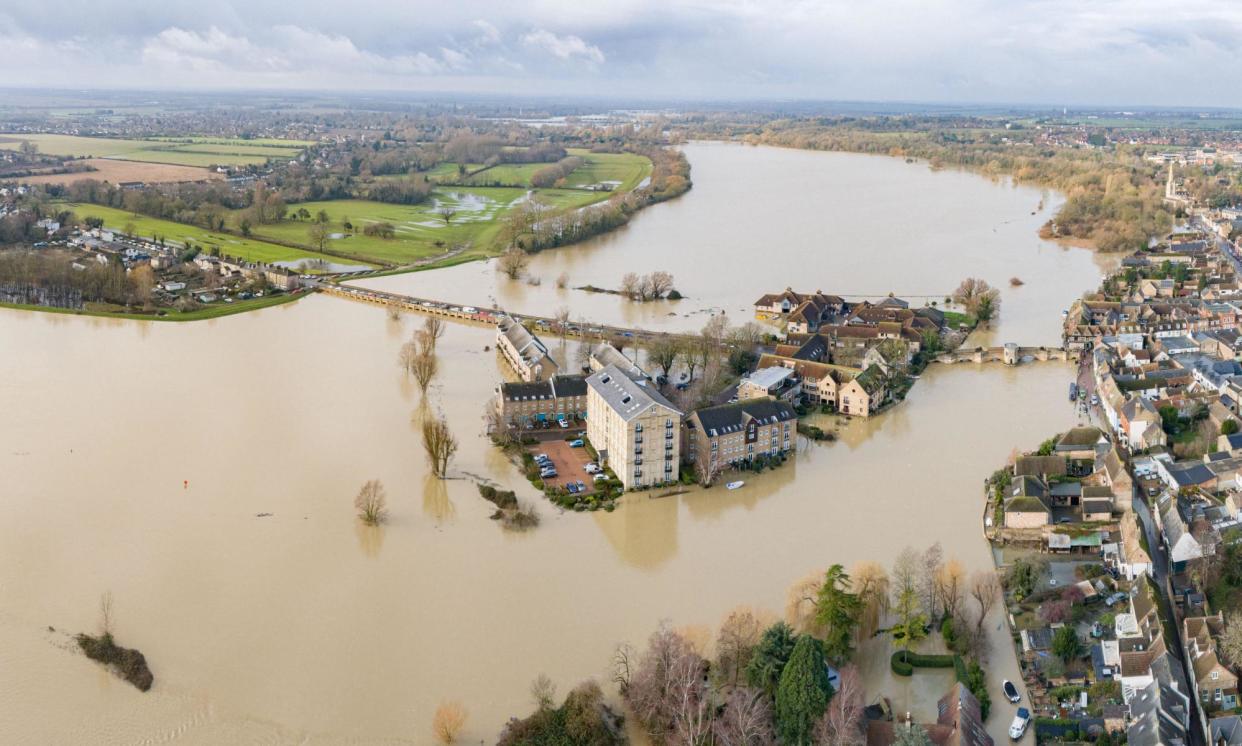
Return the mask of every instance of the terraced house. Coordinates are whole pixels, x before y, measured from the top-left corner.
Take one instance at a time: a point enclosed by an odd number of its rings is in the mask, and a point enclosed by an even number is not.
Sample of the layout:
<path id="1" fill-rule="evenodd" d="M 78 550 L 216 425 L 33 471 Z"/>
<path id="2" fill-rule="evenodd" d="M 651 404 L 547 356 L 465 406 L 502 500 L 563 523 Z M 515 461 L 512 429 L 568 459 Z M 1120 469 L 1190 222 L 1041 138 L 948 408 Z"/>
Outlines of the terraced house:
<path id="1" fill-rule="evenodd" d="M 498 322 L 496 339 L 497 349 L 521 380 L 530 382 L 547 380 L 558 373 L 558 366 L 540 339 L 508 314 L 503 314 Z"/>
<path id="2" fill-rule="evenodd" d="M 585 420 L 587 412 L 587 390 L 584 375 L 558 375 L 544 381 L 526 382 L 505 382 L 498 385 L 496 403 L 501 421 L 505 426 L 521 430 L 537 429 L 561 422 L 570 423 Z"/>
<path id="3" fill-rule="evenodd" d="M 683 413 L 644 380 L 634 380 L 615 364 L 610 364 L 587 377 L 587 433 L 602 462 L 609 466 L 627 489 L 649 487 L 676 481 L 679 476 L 680 450 L 680 424 Z"/>

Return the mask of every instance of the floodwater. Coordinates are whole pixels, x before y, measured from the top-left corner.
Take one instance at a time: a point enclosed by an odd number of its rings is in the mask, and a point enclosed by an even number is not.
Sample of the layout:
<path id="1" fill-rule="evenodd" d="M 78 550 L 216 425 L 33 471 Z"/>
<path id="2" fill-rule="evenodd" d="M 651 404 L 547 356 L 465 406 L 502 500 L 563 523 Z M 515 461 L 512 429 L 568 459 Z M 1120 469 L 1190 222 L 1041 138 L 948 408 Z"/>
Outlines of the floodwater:
<path id="1" fill-rule="evenodd" d="M 698 330 L 710 313 L 726 312 L 735 324 L 750 320 L 757 297 L 789 287 L 802 291 L 821 290 L 854 300 L 896 293 L 917 305 L 943 301 L 965 276 L 981 277 L 1002 291 L 1001 317 L 991 330 L 971 342 L 989 345 L 1012 341 L 1027 346 L 1061 344 L 1061 311 L 1114 267 L 1118 259 L 1040 239 L 1037 232 L 1064 200 L 1056 193 L 954 170 L 932 171 L 926 165 L 889 157 L 696 142 L 684 147 L 693 169 L 694 188 L 680 198 L 642 211 L 624 228 L 577 245 L 538 254 L 527 273 L 541 284 L 509 279 L 495 271 L 495 262 L 465 264 L 442 270 L 359 280 L 359 285 L 471 305 L 492 305 L 548 317 L 564 306 L 575 319 L 653 329 Z M 641 274 L 660 270 L 672 272 L 683 301 L 642 303 L 576 289 L 587 285 L 617 289 L 627 271 Z M 562 274 L 569 280 L 566 289 L 556 287 Z M 1010 286 L 1015 276 L 1025 284 Z"/>
<path id="2" fill-rule="evenodd" d="M 447 415 L 462 444 L 446 483 L 430 479 L 412 416 L 422 405 L 417 388 L 396 369 L 397 352 L 420 320 L 389 320 L 381 308 L 314 295 L 296 303 L 203 323 L 158 324 L 0 310 L 0 741 L 7 743 L 428 743 L 432 713 L 442 700 L 459 700 L 470 711 L 466 742 L 492 741 L 507 718 L 530 711 L 530 680 L 544 671 L 566 692 L 584 677 L 605 677 L 615 643 L 641 643 L 663 618 L 678 626 L 716 625 L 738 603 L 780 612 L 788 585 L 834 562 L 891 561 L 903 546 L 939 542 L 970 569 L 989 567 L 989 551 L 980 531 L 981 482 L 1015 445 L 1032 445 L 1074 422 L 1063 388 L 1072 371 L 1063 364 L 932 367 L 903 404 L 881 418 L 847 424 L 838 443 L 804 447 L 794 461 L 731 492 L 721 488 L 659 499 L 631 494 L 614 513 L 561 513 L 540 499 L 481 434 L 483 401 L 501 375 L 490 329 L 451 324 L 439 346 L 441 369 L 424 406 Z M 75 652 L 66 633 L 94 630 L 103 591 L 113 593 L 116 638 L 146 654 L 156 678 L 154 689 L 143 695 Z M 883 689 L 898 711 L 929 719 L 946 682 L 932 673 L 897 682 L 887 673 L 887 645 L 878 641 L 865 668 L 871 696 Z M 544 523 L 528 533 L 510 534 L 493 522 L 471 479 L 476 475 L 509 487 L 538 504 Z M 387 486 L 391 521 L 367 530 L 353 517 L 352 496 L 372 477 Z M 995 615 L 992 677 L 1014 677 L 1016 665 Z M 1013 713 L 998 702 L 989 727 L 999 739 Z"/>

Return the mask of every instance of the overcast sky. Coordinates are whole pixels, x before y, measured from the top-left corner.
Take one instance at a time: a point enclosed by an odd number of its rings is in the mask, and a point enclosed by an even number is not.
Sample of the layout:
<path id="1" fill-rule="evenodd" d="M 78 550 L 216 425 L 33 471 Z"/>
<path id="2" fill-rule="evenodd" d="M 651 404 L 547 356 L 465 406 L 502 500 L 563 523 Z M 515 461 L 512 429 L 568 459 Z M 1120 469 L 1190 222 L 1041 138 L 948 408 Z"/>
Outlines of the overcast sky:
<path id="1" fill-rule="evenodd" d="M 1242 106 L 1242 0 L 599 0 L 351 0 L 344 2 L 59 0 L 54 4 L 0 0 L 0 78 L 6 86 L 79 87 L 440 91 L 556 95 L 582 94 L 710 99 L 797 98 L 825 100 Z"/>

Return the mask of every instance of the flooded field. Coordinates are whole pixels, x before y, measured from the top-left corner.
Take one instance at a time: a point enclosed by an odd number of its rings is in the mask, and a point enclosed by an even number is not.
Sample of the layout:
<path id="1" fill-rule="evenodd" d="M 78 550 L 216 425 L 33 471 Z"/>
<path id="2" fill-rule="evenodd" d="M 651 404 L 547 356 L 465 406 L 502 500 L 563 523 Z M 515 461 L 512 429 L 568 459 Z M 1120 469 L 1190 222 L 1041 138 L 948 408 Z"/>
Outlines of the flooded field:
<path id="1" fill-rule="evenodd" d="M 537 255 L 527 274 L 542 281 L 537 286 L 496 273 L 494 262 L 465 264 L 442 270 L 361 280 L 363 286 L 474 305 L 495 305 L 548 317 L 564 305 L 575 319 L 654 329 L 698 330 L 709 313 L 724 310 L 736 324 L 749 319 L 758 296 L 790 286 L 802 291 L 821 290 L 854 298 L 895 293 L 917 304 L 940 302 L 967 276 L 981 277 L 1002 291 L 1001 318 L 992 331 L 978 336 L 978 344 L 1060 345 L 1060 314 L 1083 290 L 1094 287 L 1118 259 L 1041 240 L 1036 233 L 1062 203 L 1059 194 L 957 171 L 931 171 L 925 164 L 884 157 L 697 142 L 684 148 L 693 167 L 694 189 L 678 199 L 644 210 L 626 227 L 581 244 Z M 658 270 L 671 272 L 686 300 L 641 304 L 575 289 L 586 285 L 618 289 L 626 272 L 646 273 Z M 556 279 L 564 273 L 569 287 L 558 289 Z M 1015 276 L 1025 284 L 1010 286 Z"/>
<path id="2" fill-rule="evenodd" d="M 530 710 L 528 683 L 544 671 L 565 691 L 584 677 L 604 676 L 615 643 L 641 643 L 663 618 L 677 625 L 715 625 L 736 604 L 780 610 L 789 584 L 834 562 L 891 561 L 903 546 L 939 542 L 971 570 L 991 562 L 979 525 L 981 480 L 1017 445 L 1030 445 L 1074 421 L 1063 391 L 1070 370 L 1061 364 L 931 368 L 907 402 L 881 418 L 848 424 L 836 444 L 803 447 L 794 461 L 731 492 L 720 488 L 661 499 L 632 494 L 615 513 L 563 514 L 544 503 L 482 436 L 482 403 L 501 376 L 490 329 L 451 325 L 439 346 L 441 370 L 425 404 L 394 363 L 417 320 L 392 321 L 378 308 L 322 296 L 258 312 L 194 324 L 153 324 L 0 310 L 0 602 L 0 740 L 15 743 L 427 743 L 432 712 L 442 700 L 459 700 L 469 711 L 467 742 L 491 741 L 507 718 Z M 65 633 L 94 630 L 100 593 L 113 592 L 117 640 L 142 649 L 155 673 L 155 688 L 143 695 L 75 652 Z M 944 683 L 930 675 L 892 682 L 882 643 L 864 666 L 870 696 L 883 689 L 897 708 L 930 718 Z M 430 479 L 412 416 L 421 405 L 445 414 L 462 443 L 447 483 Z M 492 508 L 476 495 L 473 477 L 487 478 L 538 502 L 544 523 L 529 533 L 509 534 L 487 518 Z M 360 527 L 351 500 L 363 482 L 376 477 L 387 487 L 392 521 L 378 530 Z M 997 617 L 990 674 L 996 679 L 1016 673 Z M 997 703 L 988 726 L 1001 739 L 1011 708 Z"/>

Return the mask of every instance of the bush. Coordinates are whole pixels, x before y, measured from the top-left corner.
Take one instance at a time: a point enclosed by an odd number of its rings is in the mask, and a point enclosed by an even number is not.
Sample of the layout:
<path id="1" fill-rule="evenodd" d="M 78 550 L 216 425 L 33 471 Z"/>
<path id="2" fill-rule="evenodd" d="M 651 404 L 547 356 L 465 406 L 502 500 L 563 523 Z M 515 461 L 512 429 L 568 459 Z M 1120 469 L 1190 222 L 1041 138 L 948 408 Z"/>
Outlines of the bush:
<path id="1" fill-rule="evenodd" d="M 108 665 L 122 677 L 141 691 L 147 692 L 153 684 L 153 676 L 142 654 L 138 650 L 124 648 L 116 645 L 110 633 L 105 632 L 97 638 L 86 634 L 79 634 L 76 639 L 80 647 L 89 658 Z"/>

